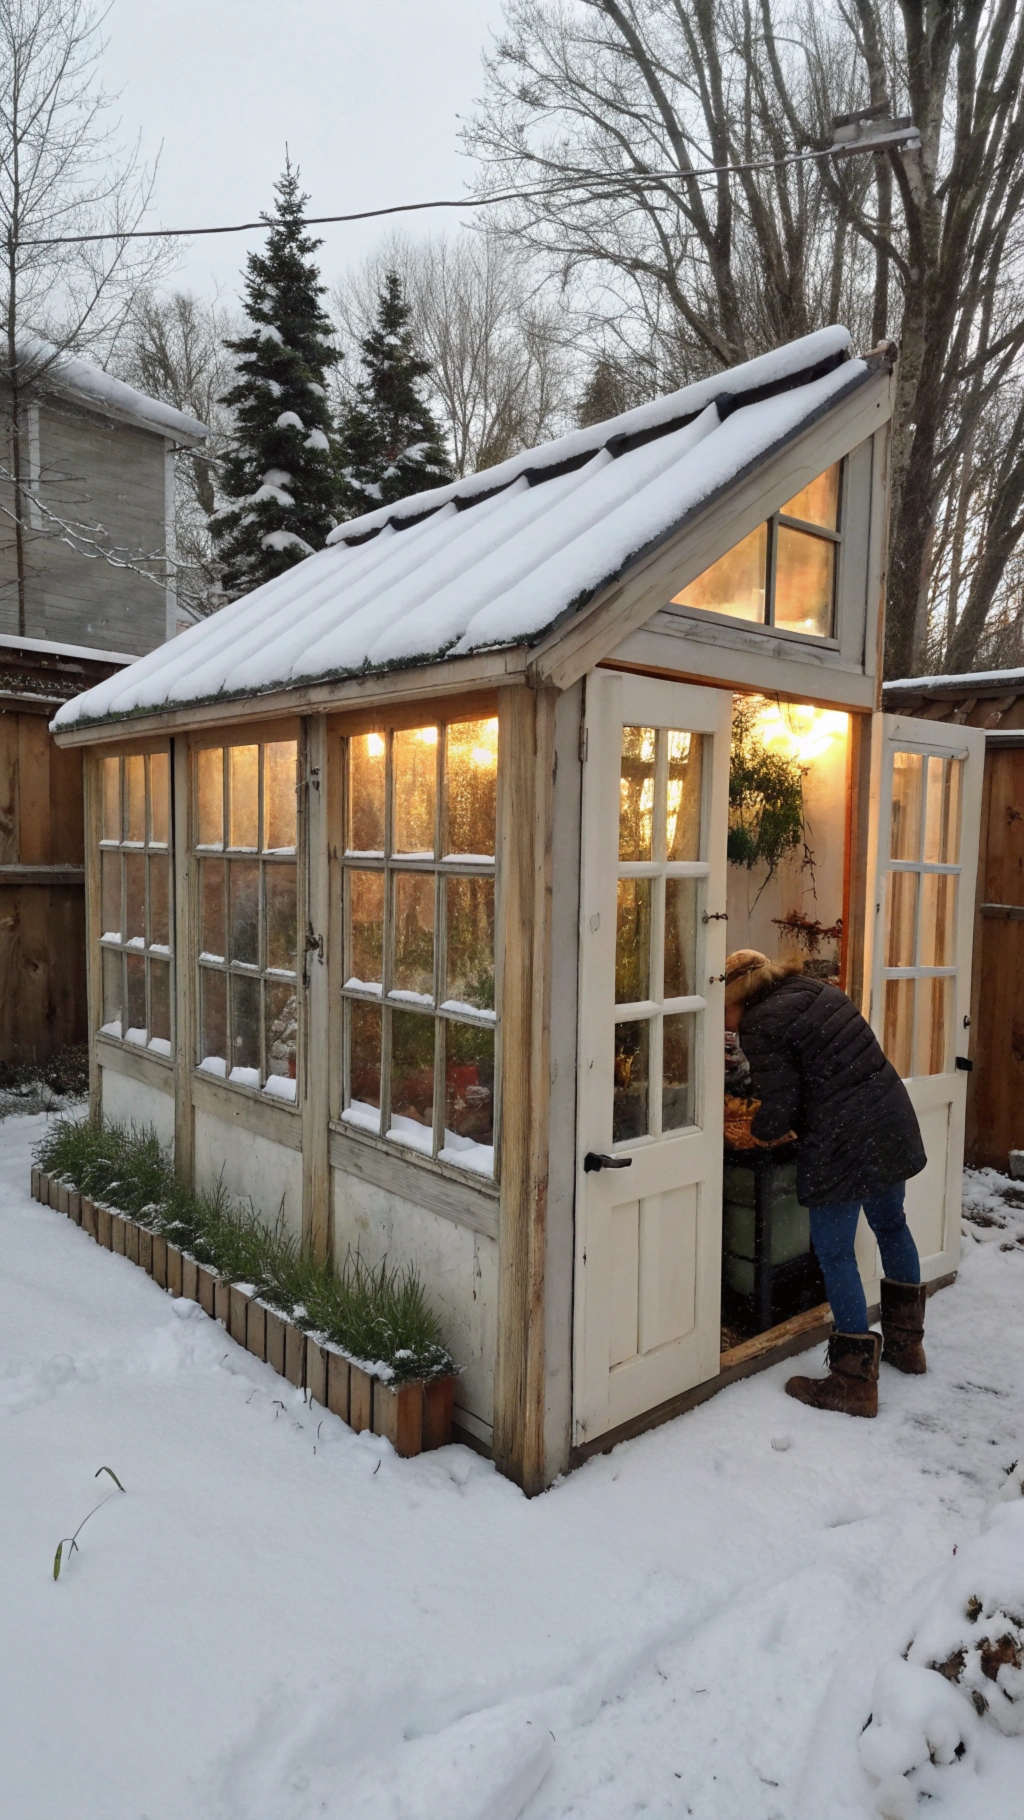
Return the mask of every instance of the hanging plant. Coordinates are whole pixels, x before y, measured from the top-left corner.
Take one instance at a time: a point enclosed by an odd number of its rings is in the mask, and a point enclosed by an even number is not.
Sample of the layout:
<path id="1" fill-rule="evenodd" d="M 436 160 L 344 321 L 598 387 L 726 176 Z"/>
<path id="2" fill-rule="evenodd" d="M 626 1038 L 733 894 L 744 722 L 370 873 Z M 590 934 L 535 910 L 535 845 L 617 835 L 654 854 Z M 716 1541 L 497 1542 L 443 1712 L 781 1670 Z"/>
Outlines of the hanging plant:
<path id="1" fill-rule="evenodd" d="M 797 761 L 769 750 L 759 738 L 757 728 L 758 707 L 741 697 L 734 706 L 729 787 L 729 827 L 727 849 L 729 862 L 751 869 L 762 863 L 768 866 L 767 884 L 786 855 L 803 846 L 807 864 L 811 858 L 806 844 L 803 793 L 803 769 Z"/>

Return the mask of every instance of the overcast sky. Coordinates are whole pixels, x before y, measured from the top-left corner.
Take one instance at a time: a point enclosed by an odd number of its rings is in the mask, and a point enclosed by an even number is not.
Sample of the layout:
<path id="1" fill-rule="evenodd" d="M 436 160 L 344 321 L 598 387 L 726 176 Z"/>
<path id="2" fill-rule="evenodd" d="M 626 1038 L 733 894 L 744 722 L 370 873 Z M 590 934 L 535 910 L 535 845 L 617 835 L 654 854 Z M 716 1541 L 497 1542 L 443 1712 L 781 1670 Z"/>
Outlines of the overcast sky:
<path id="1" fill-rule="evenodd" d="M 107 24 L 104 86 L 118 92 L 126 134 L 140 129 L 148 152 L 164 142 L 151 225 L 179 227 L 253 218 L 272 204 L 272 186 L 283 165 L 286 140 L 316 214 L 461 193 L 472 167 L 457 151 L 458 113 L 467 114 L 481 89 L 481 51 L 501 17 L 501 0 L 115 0 Z M 182 241 L 180 267 L 167 283 L 228 299 L 236 293 L 245 252 L 260 243 L 259 233 Z M 326 227 L 319 259 L 328 284 L 371 249 L 389 223 Z M 451 211 L 410 220 L 414 232 L 457 226 L 459 217 Z"/>

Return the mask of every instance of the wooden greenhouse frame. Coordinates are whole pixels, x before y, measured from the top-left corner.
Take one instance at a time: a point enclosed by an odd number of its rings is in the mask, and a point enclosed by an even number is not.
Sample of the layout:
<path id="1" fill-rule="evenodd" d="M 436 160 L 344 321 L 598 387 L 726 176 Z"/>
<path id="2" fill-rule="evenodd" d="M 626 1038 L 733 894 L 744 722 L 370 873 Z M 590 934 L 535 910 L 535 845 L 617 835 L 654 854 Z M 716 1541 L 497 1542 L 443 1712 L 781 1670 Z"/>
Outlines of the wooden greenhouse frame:
<path id="1" fill-rule="evenodd" d="M 841 330 L 825 334 L 465 482 L 339 528 L 338 544 L 127 672 L 121 694 L 92 691 L 58 719 L 59 741 L 86 749 L 92 1108 L 156 1124 L 185 1180 L 223 1179 L 273 1218 L 280 1206 L 318 1256 L 358 1243 L 416 1263 L 467 1371 L 455 1418 L 462 1433 L 530 1493 L 611 1441 L 693 1403 L 736 1375 L 807 1343 L 823 1322 L 821 1309 L 724 1358 L 719 1351 L 722 959 L 743 937 L 723 923 L 729 722 L 734 693 L 756 693 L 849 717 L 847 786 L 841 827 L 845 983 L 880 1025 L 884 1002 L 943 1003 L 942 1071 L 920 1088 L 941 1147 L 921 1202 L 931 1201 L 926 1274 L 945 1281 L 954 1269 L 952 1212 L 962 1151 L 962 1078 L 954 1069 L 952 1016 L 970 982 L 962 952 L 929 966 L 892 957 L 881 926 L 874 859 L 893 752 L 956 783 L 968 831 L 977 743 L 959 729 L 942 750 L 917 744 L 914 723 L 892 730 L 878 713 L 891 351 L 853 362 Z M 387 1108 L 375 1133 L 341 1115 L 346 866 L 342 740 L 461 721 L 497 717 L 494 1180 L 443 1159 L 436 1145 L 447 1115 L 434 1087 L 434 1151 L 389 1142 Z M 197 746 L 297 740 L 296 1101 L 204 1072 L 197 985 L 201 915 L 192 760 Z M 633 867 L 658 902 L 686 898 L 693 961 L 682 993 L 633 1008 L 661 1061 L 681 1030 L 688 1045 L 687 1123 L 633 1142 L 613 1133 L 610 1036 L 616 993 L 602 986 L 615 907 L 614 821 L 622 732 L 637 717 L 658 729 L 657 778 L 676 751 L 701 752 L 700 839 L 689 857 L 663 856 Z M 104 759 L 166 753 L 172 800 L 174 1012 L 168 1054 L 104 1030 L 102 853 Z M 774 522 L 813 480 L 842 464 L 828 624 L 814 636 L 679 604 L 680 591 L 768 521 Z M 333 601 L 331 575 L 361 577 L 366 599 L 390 610 L 412 661 L 301 660 L 249 690 L 235 680 L 261 659 L 260 601 Z M 509 599 L 508 631 L 472 639 L 455 625 L 435 655 L 420 655 L 410 627 L 430 581 L 427 560 L 445 563 L 436 598 L 448 600 L 480 578 L 474 600 Z M 954 861 L 886 857 L 880 869 L 942 874 L 967 920 L 973 876 L 964 845 Z M 625 523 L 629 550 L 594 576 L 596 526 Z M 163 978 L 151 922 L 123 963 Z M 339 593 L 337 613 L 310 604 L 310 638 L 336 639 L 347 610 Z M 656 1258 L 624 1253 L 611 1228 L 662 1247 Z M 215 688 L 202 678 L 203 653 L 218 650 L 225 677 Z M 623 1332 L 635 1351 L 624 1371 L 611 1358 Z M 676 1302 L 689 1308 L 693 1332 L 674 1332 Z M 442 837 L 429 866 L 439 879 L 447 862 Z M 594 523 L 579 532 L 594 487 Z M 392 1018 L 385 973 L 377 997 Z"/>

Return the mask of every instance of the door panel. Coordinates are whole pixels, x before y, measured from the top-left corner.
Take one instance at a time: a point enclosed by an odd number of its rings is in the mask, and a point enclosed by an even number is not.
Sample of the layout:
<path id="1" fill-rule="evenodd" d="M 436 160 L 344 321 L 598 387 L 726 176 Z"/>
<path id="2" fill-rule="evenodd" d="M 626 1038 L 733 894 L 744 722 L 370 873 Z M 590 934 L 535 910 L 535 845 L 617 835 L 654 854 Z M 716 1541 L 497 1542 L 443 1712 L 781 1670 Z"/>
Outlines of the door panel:
<path id="1" fill-rule="evenodd" d="M 875 861 L 866 971 L 869 1022 L 905 1081 L 918 1116 L 928 1160 L 925 1170 L 907 1184 L 907 1213 L 919 1248 L 925 1282 L 957 1268 L 967 1075 L 955 1062 L 968 1054 L 975 887 L 985 735 L 978 729 L 893 716 L 878 716 L 874 742 L 871 847 Z M 877 1288 L 880 1265 L 873 1240 L 862 1219 L 857 1250 L 870 1299 Z"/>
<path id="2" fill-rule="evenodd" d="M 722 1042 L 725 876 L 731 696 L 724 692 L 598 672 L 587 683 L 580 939 L 580 1056 L 574 1345 L 574 1436 L 579 1445 L 714 1375 L 719 1361 L 722 1120 Z M 625 1166 L 586 1170 L 588 1153 Z"/>

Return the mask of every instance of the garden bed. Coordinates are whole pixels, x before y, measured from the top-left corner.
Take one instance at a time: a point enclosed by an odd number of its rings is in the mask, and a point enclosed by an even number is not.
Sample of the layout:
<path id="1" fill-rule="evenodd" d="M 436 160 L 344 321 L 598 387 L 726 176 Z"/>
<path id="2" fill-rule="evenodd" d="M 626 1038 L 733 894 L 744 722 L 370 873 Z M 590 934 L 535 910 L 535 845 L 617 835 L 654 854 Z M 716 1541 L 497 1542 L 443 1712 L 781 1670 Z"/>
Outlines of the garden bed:
<path id="1" fill-rule="evenodd" d="M 91 1128 L 84 1123 L 53 1128 L 43 1141 L 31 1180 L 32 1197 L 68 1216 L 101 1245 L 139 1265 L 167 1292 L 194 1300 L 240 1344 L 357 1432 L 368 1430 L 387 1438 L 404 1458 L 444 1445 L 451 1439 L 455 1370 L 414 1276 L 381 1266 L 373 1272 L 356 1257 L 338 1274 L 303 1257 L 288 1240 L 267 1232 L 254 1216 L 230 1205 L 222 1195 L 192 1197 L 179 1188 L 154 1138 L 117 1127 Z M 80 1166 L 50 1171 L 42 1165 L 64 1149 Z M 116 1198 L 137 1201 L 144 1192 L 148 1201 L 130 1213 L 113 1202 L 117 1188 L 132 1190 Z M 138 1168 L 135 1182 L 129 1172 L 134 1154 Z M 95 1180 L 107 1177 L 107 1186 L 101 1194 Z M 359 1346 L 343 1343 L 350 1333 Z"/>

